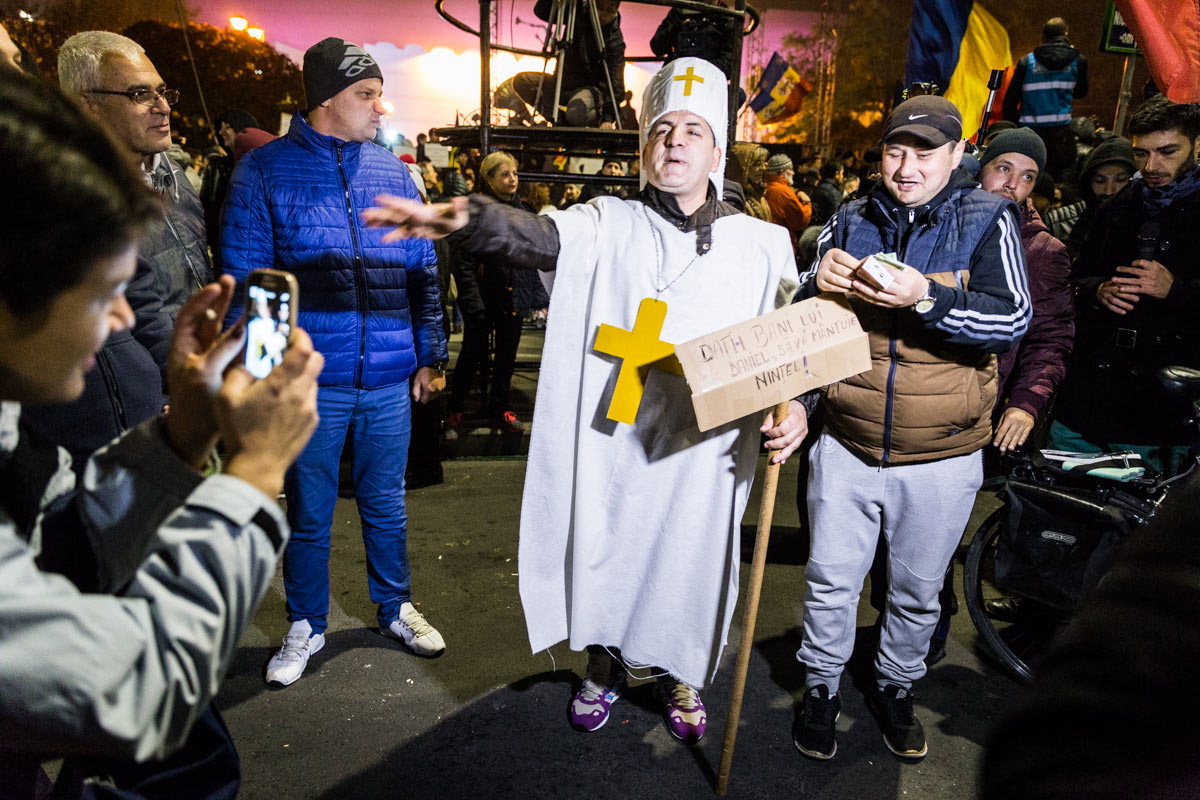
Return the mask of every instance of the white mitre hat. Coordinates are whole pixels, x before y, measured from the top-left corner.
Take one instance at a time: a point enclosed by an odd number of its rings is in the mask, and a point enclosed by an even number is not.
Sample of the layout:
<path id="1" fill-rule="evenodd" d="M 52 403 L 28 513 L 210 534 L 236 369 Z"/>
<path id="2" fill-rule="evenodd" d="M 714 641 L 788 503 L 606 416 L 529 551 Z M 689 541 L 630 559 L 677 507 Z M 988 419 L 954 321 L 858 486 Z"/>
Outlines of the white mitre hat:
<path id="1" fill-rule="evenodd" d="M 676 111 L 688 111 L 702 118 L 708 123 L 721 154 L 717 169 L 708 176 L 715 187 L 718 199 L 722 197 L 726 160 L 729 92 L 726 76 L 713 64 L 700 58 L 686 57 L 674 60 L 664 66 L 650 81 L 644 90 L 639 133 L 639 153 L 644 152 L 649 133 L 657 121 L 665 114 Z M 640 171 L 640 187 L 644 189 L 648 181 L 647 170 L 643 167 Z"/>

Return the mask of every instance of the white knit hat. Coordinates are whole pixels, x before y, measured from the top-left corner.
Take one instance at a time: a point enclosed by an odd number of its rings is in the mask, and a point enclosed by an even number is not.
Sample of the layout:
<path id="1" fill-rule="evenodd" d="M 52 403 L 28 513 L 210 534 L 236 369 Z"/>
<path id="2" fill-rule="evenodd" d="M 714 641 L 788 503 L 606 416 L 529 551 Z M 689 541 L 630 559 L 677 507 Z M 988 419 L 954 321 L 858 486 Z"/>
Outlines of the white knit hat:
<path id="1" fill-rule="evenodd" d="M 639 135 L 639 152 L 643 152 L 650 132 L 657 121 L 665 114 L 676 111 L 686 111 L 697 115 L 707 122 L 714 136 L 715 144 L 720 150 L 720 159 L 716 170 L 708 176 L 716 190 L 718 199 L 722 196 L 726 157 L 729 92 L 726 77 L 716 66 L 705 60 L 686 56 L 667 63 L 650 81 L 644 90 Z M 640 170 L 640 187 L 644 188 L 648 180 L 647 169 Z"/>

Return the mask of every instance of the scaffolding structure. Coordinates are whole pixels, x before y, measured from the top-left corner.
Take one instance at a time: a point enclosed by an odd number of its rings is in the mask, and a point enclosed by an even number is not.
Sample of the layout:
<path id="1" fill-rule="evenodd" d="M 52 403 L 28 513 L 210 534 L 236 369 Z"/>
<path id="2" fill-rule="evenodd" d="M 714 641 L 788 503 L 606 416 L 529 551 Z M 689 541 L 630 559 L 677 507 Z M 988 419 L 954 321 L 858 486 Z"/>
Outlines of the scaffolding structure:
<path id="1" fill-rule="evenodd" d="M 548 60 L 554 56 L 549 36 L 542 50 L 530 50 L 492 41 L 499 26 L 499 0 L 479 0 L 478 30 L 452 15 L 445 8 L 445 0 L 435 0 L 435 9 L 444 20 L 479 39 L 481 60 L 479 124 L 436 128 L 431 131 L 435 141 L 453 147 L 479 147 L 483 154 L 501 148 L 513 154 L 523 167 L 518 173 L 520 181 L 620 184 L 637 186 L 637 176 L 605 176 L 571 173 L 546 167 L 560 157 L 609 157 L 628 161 L 639 157 L 637 131 L 571 127 L 562 125 L 542 126 L 496 125 L 493 116 L 491 61 L 493 49 Z M 699 13 L 734 16 L 741 22 L 743 35 L 735 40 L 730 79 L 730 106 L 728 139 L 731 143 L 737 139 L 738 106 L 743 37 L 755 33 L 760 21 L 760 14 L 744 0 L 734 0 L 733 9 L 696 0 L 624 0 L 629 2 L 695 11 Z M 661 62 L 658 56 L 627 56 L 624 62 Z M 541 169 L 529 169 L 527 165 L 540 160 Z M 579 0 L 589 5 L 595 0 Z"/>
<path id="2" fill-rule="evenodd" d="M 763 32 L 765 27 L 760 24 L 744 36 L 748 68 L 746 89 L 748 97 L 753 97 L 767 59 Z M 740 124 L 740 140 L 750 142 L 761 141 L 761 134 L 754 111 L 747 105 L 742 108 Z"/>
<path id="3" fill-rule="evenodd" d="M 832 144 L 831 130 L 836 86 L 836 65 L 837 31 L 830 23 L 830 0 L 823 0 L 819 30 L 825 32 L 819 44 L 817 63 L 817 74 L 815 126 L 814 143 L 818 153 L 829 156 Z"/>

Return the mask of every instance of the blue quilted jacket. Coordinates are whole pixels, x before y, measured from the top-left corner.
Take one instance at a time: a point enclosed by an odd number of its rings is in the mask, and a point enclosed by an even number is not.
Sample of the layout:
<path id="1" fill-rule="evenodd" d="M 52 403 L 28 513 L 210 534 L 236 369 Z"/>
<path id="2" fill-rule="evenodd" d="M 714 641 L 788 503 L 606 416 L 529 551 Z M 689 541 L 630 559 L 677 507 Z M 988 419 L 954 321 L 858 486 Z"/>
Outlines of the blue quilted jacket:
<path id="1" fill-rule="evenodd" d="M 380 192 L 420 200 L 405 165 L 386 150 L 372 143 L 347 142 L 315 132 L 301 115 L 294 116 L 288 134 L 245 155 L 234 171 L 224 209 L 220 244 L 224 271 L 238 279 L 239 288 L 226 320 L 230 324 L 241 315 L 246 275 L 253 269 L 267 267 L 294 272 L 300 285 L 299 323 L 326 359 L 320 385 L 376 389 L 406 381 L 417 368 L 448 358 L 442 325 L 436 259 L 431 242 L 413 239 L 382 245 L 383 230 L 365 228 L 358 216 Z"/>

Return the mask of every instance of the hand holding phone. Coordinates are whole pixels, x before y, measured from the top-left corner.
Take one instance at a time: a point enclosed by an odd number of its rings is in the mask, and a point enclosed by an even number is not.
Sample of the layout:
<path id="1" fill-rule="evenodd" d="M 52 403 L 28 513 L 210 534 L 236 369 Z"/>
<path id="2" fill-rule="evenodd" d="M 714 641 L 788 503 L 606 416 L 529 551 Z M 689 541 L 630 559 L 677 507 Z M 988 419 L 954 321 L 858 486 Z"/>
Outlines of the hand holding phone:
<path id="1" fill-rule="evenodd" d="M 260 269 L 251 272 L 247 281 L 246 307 L 247 311 L 245 365 L 248 371 L 256 378 L 263 379 L 283 360 L 292 332 L 296 328 L 299 290 L 295 276 L 285 271 L 270 269 Z"/>

